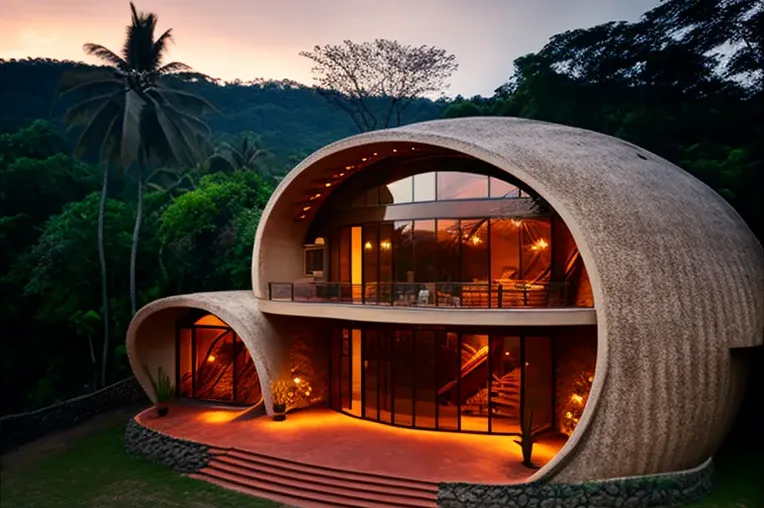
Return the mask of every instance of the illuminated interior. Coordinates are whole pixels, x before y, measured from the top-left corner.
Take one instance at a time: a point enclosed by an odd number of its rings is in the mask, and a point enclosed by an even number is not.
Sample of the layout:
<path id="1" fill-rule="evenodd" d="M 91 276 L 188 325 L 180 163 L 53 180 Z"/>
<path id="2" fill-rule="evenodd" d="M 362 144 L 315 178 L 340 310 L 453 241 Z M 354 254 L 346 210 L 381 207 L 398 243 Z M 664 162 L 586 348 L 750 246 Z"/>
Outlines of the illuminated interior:
<path id="1" fill-rule="evenodd" d="M 304 278 L 293 281 L 270 281 L 269 298 L 308 301 L 331 301 L 380 305 L 492 308 L 529 307 L 593 307 L 591 288 L 586 269 L 568 228 L 556 213 L 530 189 L 493 166 L 458 154 L 413 147 L 412 153 L 396 153 L 386 157 L 375 150 L 361 172 L 358 165 L 337 173 L 335 180 L 307 198 L 297 219 L 310 221 L 304 245 L 305 257 Z"/>
<path id="2" fill-rule="evenodd" d="M 252 405 L 260 402 L 262 394 L 257 372 L 249 352 L 239 336 L 225 323 L 212 314 L 192 313 L 178 324 L 176 341 L 177 393 L 179 397 L 247 405 Z"/>
<path id="3" fill-rule="evenodd" d="M 589 395 L 596 357 L 595 327 L 447 329 L 443 327 L 410 327 L 406 325 L 388 325 L 349 323 L 336 326 L 331 338 L 330 405 L 335 410 L 364 419 L 398 426 L 433 430 L 518 435 L 522 416 L 531 417 L 534 434 L 547 433 L 570 435 L 578 422 Z"/>

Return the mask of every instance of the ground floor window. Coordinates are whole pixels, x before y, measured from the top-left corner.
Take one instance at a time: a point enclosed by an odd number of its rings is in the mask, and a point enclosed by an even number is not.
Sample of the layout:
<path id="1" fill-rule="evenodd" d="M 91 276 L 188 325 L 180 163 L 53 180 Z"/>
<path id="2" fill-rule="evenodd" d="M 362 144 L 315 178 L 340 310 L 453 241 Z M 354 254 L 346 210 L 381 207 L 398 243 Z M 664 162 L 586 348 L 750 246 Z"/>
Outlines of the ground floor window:
<path id="1" fill-rule="evenodd" d="M 239 336 L 224 322 L 210 314 L 197 314 L 180 322 L 177 329 L 176 344 L 176 378 L 177 396 L 182 397 L 227 402 L 250 405 L 259 402 L 261 398 L 261 389 L 255 366 L 247 349 Z"/>
<path id="2" fill-rule="evenodd" d="M 547 429 L 559 430 L 557 405 L 555 342 L 551 334 L 436 328 L 354 324 L 354 326 L 336 326 L 331 335 L 330 404 L 334 409 L 365 419 L 399 426 L 439 430 L 486 433 L 515 434 L 520 432 L 521 415 L 532 415 L 533 428 L 537 433 Z"/>

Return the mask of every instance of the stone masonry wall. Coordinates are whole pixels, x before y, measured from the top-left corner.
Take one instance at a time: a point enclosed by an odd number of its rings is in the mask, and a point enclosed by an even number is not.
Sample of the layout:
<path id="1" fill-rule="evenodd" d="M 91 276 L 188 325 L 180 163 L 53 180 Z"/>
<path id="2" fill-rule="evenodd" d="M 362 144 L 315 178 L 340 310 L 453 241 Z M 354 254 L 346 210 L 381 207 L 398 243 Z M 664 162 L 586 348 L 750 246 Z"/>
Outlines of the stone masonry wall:
<path id="1" fill-rule="evenodd" d="M 102 413 L 132 404 L 149 400 L 135 377 L 131 377 L 92 393 L 64 401 L 60 403 L 30 412 L 0 417 L 0 453 L 6 452 L 51 433 L 69 428 Z"/>
<path id="2" fill-rule="evenodd" d="M 660 475 L 625 478 L 579 484 L 553 484 L 539 482 L 515 485 L 488 485 L 457 483 L 444 483 L 439 485 L 438 504 L 440 508 L 633 508 L 654 508 L 683 505 L 700 500 L 710 493 L 714 485 L 714 463 L 709 459 L 705 464 L 692 470 Z"/>
<path id="3" fill-rule="evenodd" d="M 206 466 L 210 459 L 209 446 L 172 437 L 142 426 L 134 418 L 129 421 L 124 436 L 125 446 L 128 452 L 145 458 L 153 462 L 161 464 L 181 473 L 192 473 Z"/>

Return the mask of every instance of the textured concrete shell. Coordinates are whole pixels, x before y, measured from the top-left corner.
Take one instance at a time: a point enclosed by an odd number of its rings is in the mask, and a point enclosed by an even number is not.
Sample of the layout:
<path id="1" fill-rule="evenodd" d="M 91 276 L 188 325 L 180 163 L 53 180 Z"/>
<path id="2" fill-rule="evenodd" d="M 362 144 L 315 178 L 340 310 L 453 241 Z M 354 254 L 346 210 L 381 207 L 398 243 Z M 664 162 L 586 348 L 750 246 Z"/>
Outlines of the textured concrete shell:
<path id="1" fill-rule="evenodd" d="M 163 366 L 171 380 L 175 380 L 175 340 L 175 330 L 179 318 L 190 309 L 198 309 L 206 311 L 220 318 L 238 334 L 246 346 L 253 360 L 261 386 L 265 408 L 271 408 L 271 392 L 269 388 L 275 369 L 272 363 L 280 357 L 276 342 L 265 340 L 269 326 L 264 316 L 258 311 L 258 303 L 251 291 L 230 291 L 224 292 L 199 293 L 175 296 L 154 301 L 140 309 L 133 318 L 127 332 L 126 345 L 129 362 L 136 377 L 152 401 L 157 403 L 149 372 L 154 375 L 157 366 Z"/>
<path id="2" fill-rule="evenodd" d="M 252 279 L 256 298 L 267 298 L 268 281 L 294 281 L 294 267 L 302 267 L 302 245 L 307 225 L 293 221 L 298 204 L 322 175 L 389 143 L 417 143 L 453 150 L 490 163 L 526 183 L 551 204 L 570 229 L 586 264 L 594 293 L 598 332 L 596 374 L 590 398 L 579 426 L 555 459 L 530 478 L 571 482 L 683 470 L 699 465 L 714 453 L 734 419 L 745 381 L 746 365 L 733 349 L 761 345 L 764 331 L 764 255 L 760 244 L 731 206 L 704 184 L 671 163 L 624 141 L 588 131 L 539 122 L 505 118 L 469 118 L 428 122 L 354 136 L 328 146 L 308 157 L 279 184 L 263 214 L 254 245 Z"/>

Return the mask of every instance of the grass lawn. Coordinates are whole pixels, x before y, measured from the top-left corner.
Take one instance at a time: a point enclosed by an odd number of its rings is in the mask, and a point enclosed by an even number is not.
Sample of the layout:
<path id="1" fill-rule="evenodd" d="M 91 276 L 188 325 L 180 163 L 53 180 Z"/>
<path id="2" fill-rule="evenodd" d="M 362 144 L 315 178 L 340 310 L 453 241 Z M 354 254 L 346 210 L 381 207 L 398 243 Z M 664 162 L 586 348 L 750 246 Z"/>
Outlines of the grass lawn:
<path id="1" fill-rule="evenodd" d="M 0 507 L 66 507 L 155 508 L 159 507 L 198 508 L 263 508 L 280 506 L 275 503 L 250 497 L 187 478 L 168 469 L 130 456 L 125 452 L 122 441 L 123 424 L 112 424 L 90 436 L 78 438 L 61 451 L 50 453 L 32 464 L 3 471 L 0 481 Z M 725 452 L 717 461 L 719 485 L 711 497 L 690 506 L 694 508 L 759 508 L 764 506 L 762 454 L 755 447 Z"/>
<path id="2" fill-rule="evenodd" d="M 764 507 L 764 454 L 755 448 L 740 449 L 736 447 L 736 449 L 723 452 L 716 460 L 717 474 L 717 488 L 709 497 L 699 502 L 687 506 L 691 508 L 759 508 Z"/>
<path id="3" fill-rule="evenodd" d="M 181 508 L 262 508 L 282 506 L 270 501 L 257 499 L 185 477 L 167 468 L 127 455 L 122 440 L 124 424 L 111 426 L 91 436 L 82 438 L 65 450 L 51 455 L 27 467 L 3 471 L 0 480 L 0 507 L 71 508 L 81 507 L 138 508 L 176 507 Z"/>

